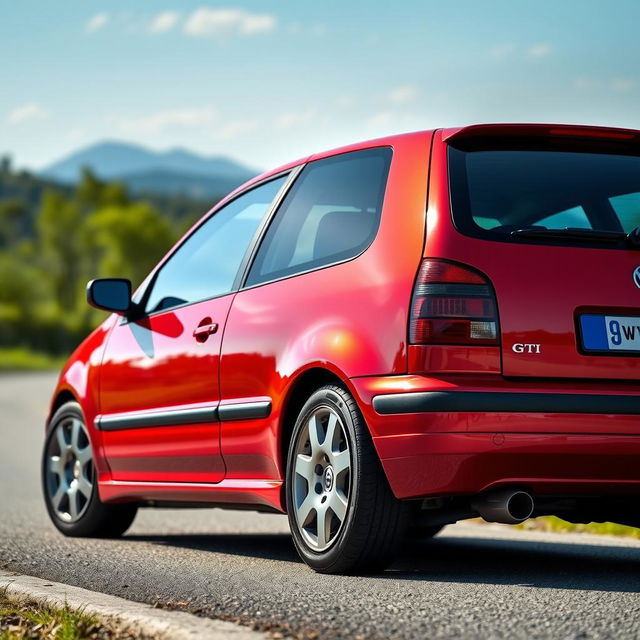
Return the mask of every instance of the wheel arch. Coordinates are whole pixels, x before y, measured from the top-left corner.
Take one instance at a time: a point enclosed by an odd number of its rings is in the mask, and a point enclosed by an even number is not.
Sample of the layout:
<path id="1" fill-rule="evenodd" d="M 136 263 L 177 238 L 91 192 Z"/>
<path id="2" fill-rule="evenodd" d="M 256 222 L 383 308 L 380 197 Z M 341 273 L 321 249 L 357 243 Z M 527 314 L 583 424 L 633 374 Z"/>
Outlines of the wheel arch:
<path id="1" fill-rule="evenodd" d="M 279 447 L 280 465 L 284 478 L 286 474 L 286 463 L 290 441 L 298 414 L 307 400 L 314 391 L 327 384 L 338 384 L 347 388 L 346 380 L 330 369 L 320 366 L 314 366 L 302 372 L 294 378 L 286 392 L 282 407 L 279 432 Z"/>
<path id="2" fill-rule="evenodd" d="M 78 402 L 78 400 L 74 393 L 68 389 L 62 389 L 55 395 L 51 405 L 50 411 L 47 420 L 47 429 L 49 428 L 51 419 L 59 408 L 68 402 Z"/>
<path id="3" fill-rule="evenodd" d="M 322 364 L 312 366 L 295 375 L 285 392 L 281 410 L 278 430 L 279 442 L 279 465 L 282 472 L 282 477 L 286 478 L 286 464 L 289 446 L 297 416 L 305 403 L 313 392 L 325 385 L 334 384 L 344 387 L 353 397 L 360 410 L 360 402 L 357 392 L 346 376 L 336 368 Z"/>

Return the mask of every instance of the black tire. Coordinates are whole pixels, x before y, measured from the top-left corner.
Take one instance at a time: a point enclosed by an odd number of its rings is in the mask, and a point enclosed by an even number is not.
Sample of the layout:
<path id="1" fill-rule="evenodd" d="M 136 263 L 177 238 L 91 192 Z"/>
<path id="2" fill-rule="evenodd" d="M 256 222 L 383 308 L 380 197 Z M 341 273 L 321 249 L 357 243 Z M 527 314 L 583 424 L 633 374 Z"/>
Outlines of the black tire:
<path id="1" fill-rule="evenodd" d="M 51 476 L 48 472 L 49 464 L 49 458 L 48 454 L 52 440 L 56 435 L 57 428 L 71 419 L 79 420 L 84 427 L 86 434 L 86 425 L 80 405 L 75 402 L 67 402 L 56 411 L 48 426 L 42 458 L 41 469 L 42 490 L 48 514 L 55 527 L 66 536 L 75 537 L 89 537 L 112 538 L 119 537 L 127 530 L 134 520 L 137 510 L 137 505 L 128 503 L 112 505 L 102 503 L 99 499 L 94 467 L 91 460 L 90 478 L 92 487 L 90 495 L 83 506 L 83 510 L 77 520 L 70 522 L 63 519 L 52 504 Z"/>
<path id="2" fill-rule="evenodd" d="M 295 546 L 302 560 L 318 572 L 335 574 L 376 571 L 384 569 L 394 558 L 404 537 L 409 517 L 408 506 L 393 496 L 373 445 L 369 431 L 353 397 L 342 386 L 328 385 L 319 389 L 310 397 L 301 410 L 293 430 L 287 461 L 286 499 L 289 522 Z M 301 442 L 306 436 L 305 427 L 316 411 L 333 410 L 342 422 L 342 428 L 347 440 L 350 453 L 349 486 L 346 514 L 332 543 L 327 549 L 318 551 L 304 538 L 296 518 L 294 477 L 296 460 L 300 455 Z"/>

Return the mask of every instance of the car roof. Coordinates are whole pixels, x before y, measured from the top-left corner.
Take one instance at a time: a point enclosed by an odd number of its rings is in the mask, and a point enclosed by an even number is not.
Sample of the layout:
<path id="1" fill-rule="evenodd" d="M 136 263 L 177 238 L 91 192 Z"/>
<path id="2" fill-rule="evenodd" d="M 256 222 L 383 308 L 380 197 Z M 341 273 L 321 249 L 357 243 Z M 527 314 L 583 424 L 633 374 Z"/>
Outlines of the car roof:
<path id="1" fill-rule="evenodd" d="M 483 123 L 442 129 L 442 140 L 447 143 L 475 137 L 507 137 L 526 136 L 539 137 L 555 136 L 566 137 L 605 138 L 624 140 L 640 143 L 640 131 L 633 129 L 572 124 L 532 123 Z M 309 155 L 267 171 L 246 182 L 231 193 L 221 202 L 225 202 L 252 185 L 296 167 L 310 161 L 340 154 L 378 146 L 393 146 L 398 142 L 410 138 L 428 136 L 438 129 L 430 129 L 392 135 L 354 143 Z"/>

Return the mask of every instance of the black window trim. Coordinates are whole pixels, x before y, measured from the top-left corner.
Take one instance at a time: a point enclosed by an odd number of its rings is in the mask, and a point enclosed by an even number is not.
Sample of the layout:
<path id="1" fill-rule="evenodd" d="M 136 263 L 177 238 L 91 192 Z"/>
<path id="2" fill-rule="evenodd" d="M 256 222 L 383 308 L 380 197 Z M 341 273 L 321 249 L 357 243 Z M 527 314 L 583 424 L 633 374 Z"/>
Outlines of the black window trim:
<path id="1" fill-rule="evenodd" d="M 348 151 L 344 151 L 308 161 L 299 166 L 295 176 L 286 191 L 279 200 L 277 207 L 273 208 L 265 218 L 266 224 L 259 230 L 263 233 L 255 246 L 243 277 L 239 291 L 246 291 L 274 283 L 350 262 L 358 258 L 368 250 L 378 237 L 386 195 L 389 177 L 393 165 L 394 147 L 389 144 L 381 144 L 364 147 Z M 283 275 L 251 285 L 247 285 L 247 280 L 267 231 L 277 214 L 281 204 L 300 173 L 305 167 L 318 161 L 368 150 L 390 148 L 391 157 L 382 195 L 382 204 L 377 226 L 370 242 L 358 253 L 350 257 L 337 260 L 333 262 Z"/>
<path id="2" fill-rule="evenodd" d="M 246 267 L 255 247 L 259 244 L 266 221 L 271 219 L 272 214 L 277 208 L 291 187 L 296 177 L 305 165 L 301 164 L 269 176 L 244 188 L 228 200 L 224 199 L 214 206 L 209 213 L 204 215 L 181 241 L 171 247 L 161 266 L 156 265 L 153 275 L 146 285 L 138 306 L 138 311 L 132 318 L 123 317 L 121 324 L 126 324 L 143 318 L 147 318 L 185 307 L 230 295 L 235 293 L 240 289 L 241 275 Z M 184 243 L 190 238 L 217 213 L 243 195 L 272 181 L 286 176 L 286 179 L 265 213 L 257 230 L 252 238 L 239 266 L 230 291 L 198 300 L 184 303 L 148 312 L 144 309 L 159 273 Z"/>

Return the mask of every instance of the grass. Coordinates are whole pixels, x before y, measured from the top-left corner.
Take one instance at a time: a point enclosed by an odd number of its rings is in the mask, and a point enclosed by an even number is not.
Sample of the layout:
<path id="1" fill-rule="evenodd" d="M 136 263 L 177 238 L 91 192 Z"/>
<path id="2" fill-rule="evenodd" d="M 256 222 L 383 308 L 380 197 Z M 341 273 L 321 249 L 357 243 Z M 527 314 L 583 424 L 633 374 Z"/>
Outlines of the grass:
<path id="1" fill-rule="evenodd" d="M 13 347 L 11 348 L 0 348 L 0 371 L 22 371 L 45 370 L 53 370 L 61 368 L 65 359 L 47 354 L 36 352 L 24 347 Z"/>
<path id="2" fill-rule="evenodd" d="M 34 602 L 20 602 L 11 600 L 5 593 L 0 593 L 0 640 L 39 639 L 66 640 L 84 640 L 105 637 L 97 620 L 81 611 L 75 611 L 68 608 L 58 608 L 48 605 L 40 605 Z"/>
<path id="3" fill-rule="evenodd" d="M 57 607 L 52 605 L 16 599 L 8 594 L 6 589 L 0 589 L 0 640 L 156 640 L 155 635 L 143 634 L 108 624 L 104 624 L 97 618 L 87 614 L 81 609 L 73 609 L 67 606 Z"/>
<path id="4" fill-rule="evenodd" d="M 587 533 L 604 535 L 625 536 L 640 539 L 640 529 L 632 527 L 609 522 L 601 523 L 578 524 L 570 523 L 554 516 L 546 516 L 529 520 L 517 526 L 522 529 L 555 532 L 561 533 L 564 532 Z"/>

